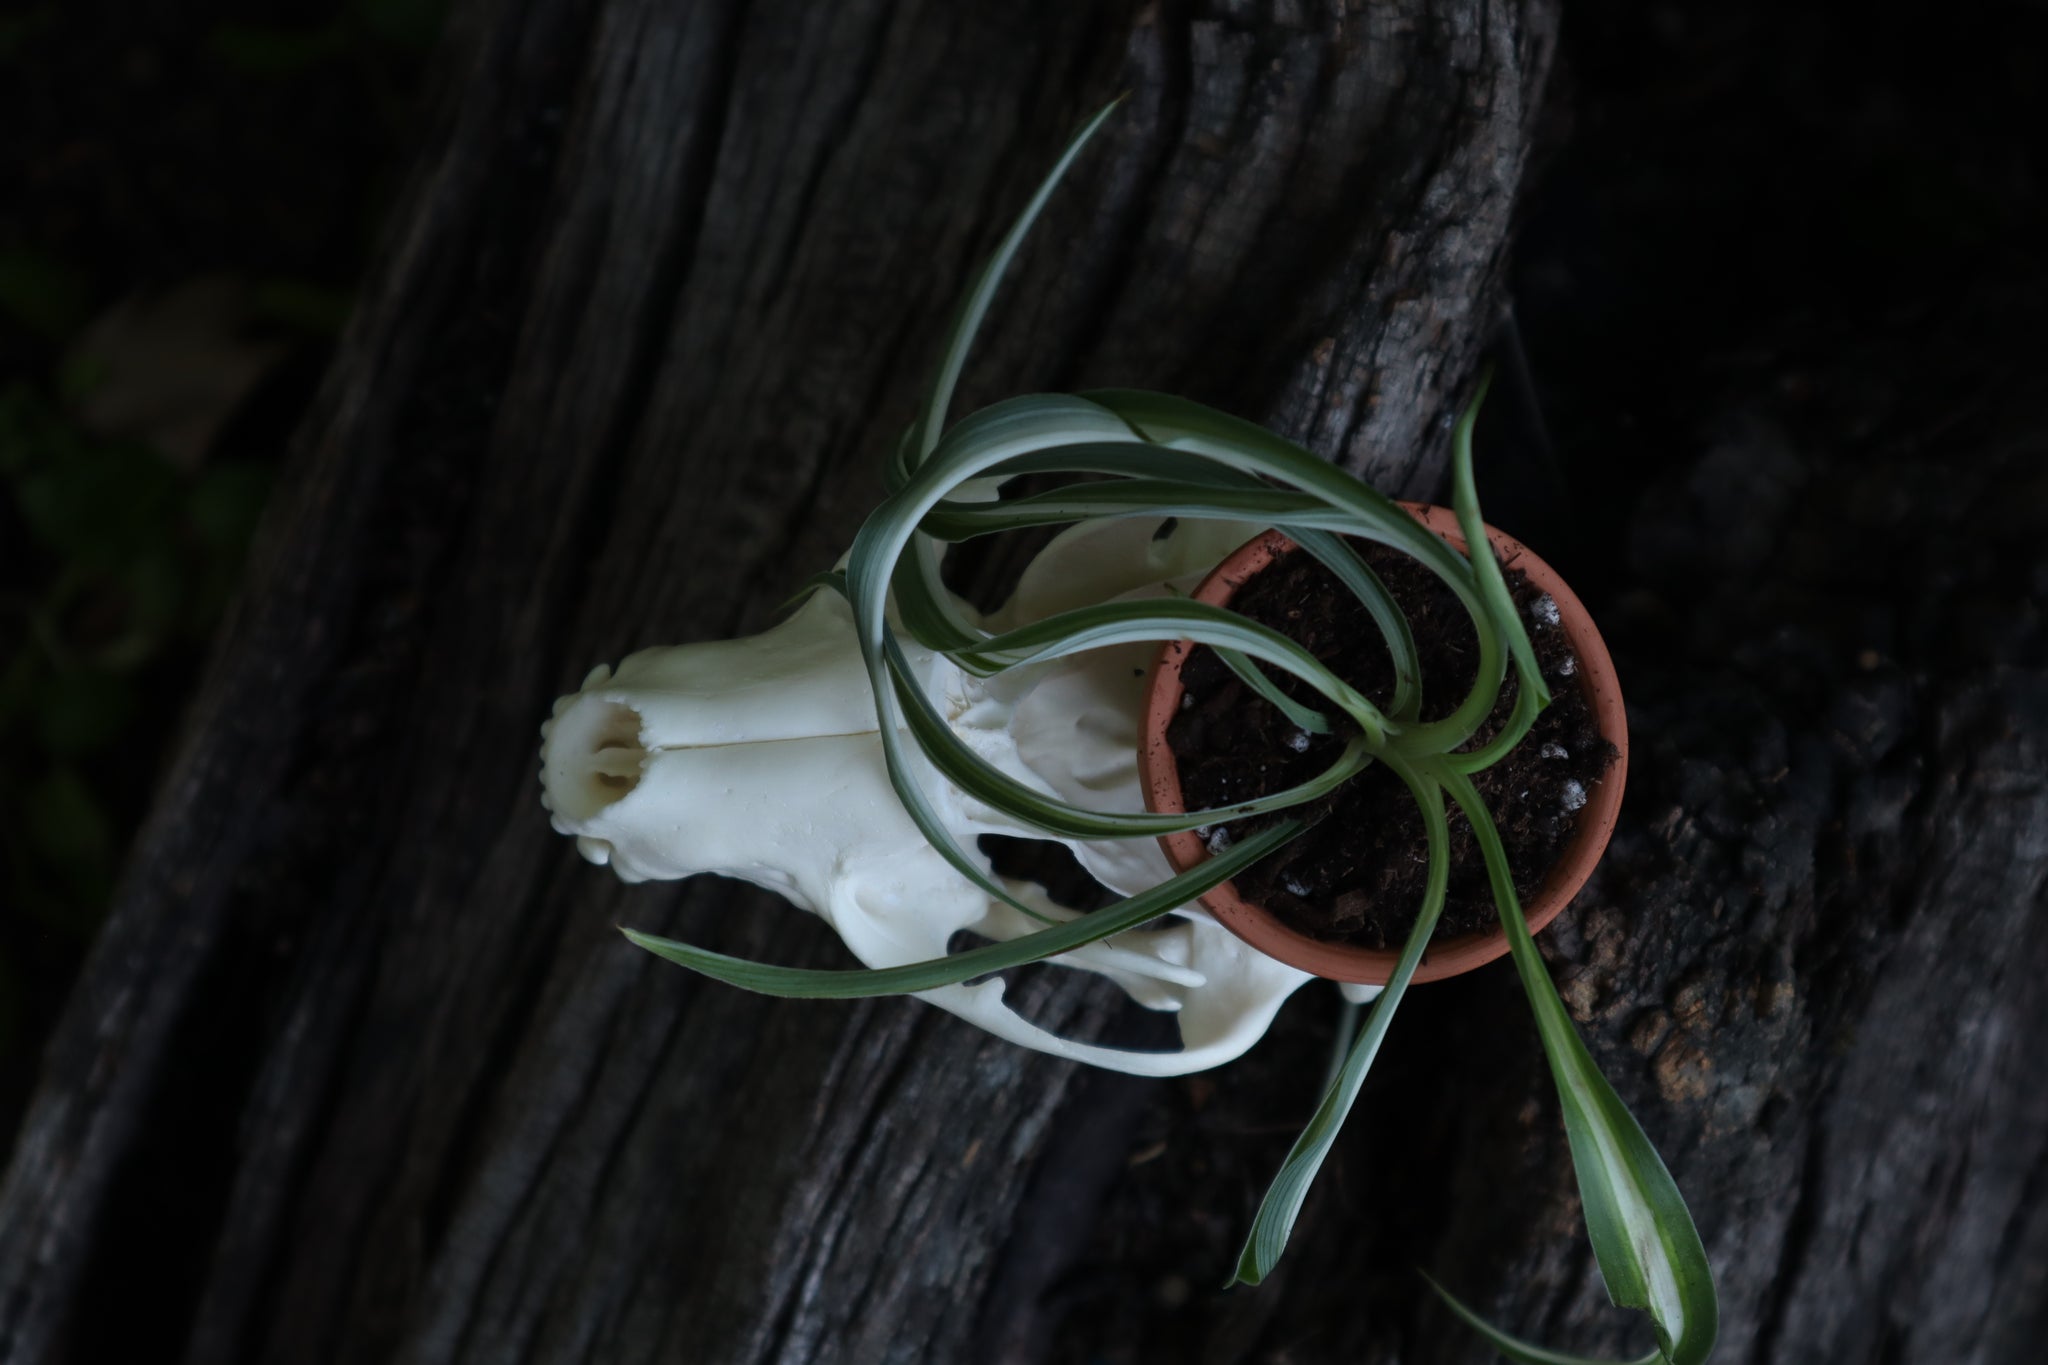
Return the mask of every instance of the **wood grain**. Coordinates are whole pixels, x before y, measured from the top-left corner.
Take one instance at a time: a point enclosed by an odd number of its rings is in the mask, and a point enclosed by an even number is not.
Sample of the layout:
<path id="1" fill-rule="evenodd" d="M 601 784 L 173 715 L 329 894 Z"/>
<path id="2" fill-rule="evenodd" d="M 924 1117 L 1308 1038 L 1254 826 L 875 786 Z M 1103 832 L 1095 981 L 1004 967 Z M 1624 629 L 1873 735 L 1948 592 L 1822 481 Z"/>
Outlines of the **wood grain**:
<path id="1" fill-rule="evenodd" d="M 877 485 L 881 456 L 907 418 L 951 301 L 1073 125 L 1120 89 L 1131 101 L 1047 216 L 965 386 L 970 403 L 1035 388 L 1113 383 L 1172 388 L 1276 424 L 1397 493 L 1425 488 L 1442 462 L 1446 416 L 1492 323 L 1512 201 L 1552 41 L 1543 1 L 1095 6 L 497 1 L 457 14 L 435 122 L 371 285 L 269 515 L 246 590 L 58 1038 L 0 1191 L 0 1360 L 51 1363 L 182 1351 L 190 1361 L 552 1360 L 869 1361 L 960 1360 L 1086 1221 L 1045 1222 L 1047 1158 L 1099 1085 L 909 1002 L 793 1007 L 707 986 L 623 946 L 617 921 L 794 963 L 840 960 L 823 931 L 768 897 L 716 881 L 623 890 L 549 834 L 535 799 L 535 725 L 590 664 L 642 646 L 758 629 L 786 590 L 841 549 Z M 1082 982 L 1033 982 L 1033 1008 L 1073 1029 L 1110 1028 L 1124 1011 Z"/>

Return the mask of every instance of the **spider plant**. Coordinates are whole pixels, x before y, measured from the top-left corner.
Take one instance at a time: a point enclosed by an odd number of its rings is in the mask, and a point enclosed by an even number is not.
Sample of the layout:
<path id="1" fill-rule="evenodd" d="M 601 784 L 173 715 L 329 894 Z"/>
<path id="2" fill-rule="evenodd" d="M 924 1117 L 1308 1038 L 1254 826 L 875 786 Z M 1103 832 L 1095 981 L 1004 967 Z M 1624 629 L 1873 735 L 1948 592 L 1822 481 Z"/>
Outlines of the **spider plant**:
<path id="1" fill-rule="evenodd" d="M 1363 482 L 1261 427 L 1174 396 L 1123 390 L 1010 398 L 946 425 L 954 387 L 1000 280 L 1055 186 L 1114 105 L 1080 130 L 980 273 L 959 310 L 927 398 L 889 463 L 887 495 L 859 531 L 844 567 L 806 585 L 849 598 L 894 791 L 937 851 L 988 894 L 1047 924 L 1031 934 L 913 965 L 879 970 L 796 969 L 754 962 L 627 930 L 633 943 L 733 986 L 787 997 L 844 998 L 923 991 L 1051 957 L 1133 928 L 1197 898 L 1302 832 L 1304 819 L 1288 815 L 1378 762 L 1400 779 L 1422 811 L 1430 860 L 1425 899 L 1394 970 L 1263 1201 L 1236 1267 L 1236 1281 L 1257 1285 L 1270 1271 L 1401 1004 L 1446 900 L 1452 806 L 1470 822 L 1559 1096 L 1592 1245 L 1612 1300 L 1648 1313 L 1658 1349 L 1644 1359 L 1689 1365 L 1705 1359 L 1716 1333 L 1717 1302 L 1701 1242 L 1678 1190 L 1644 1132 L 1591 1061 L 1542 963 L 1521 912 L 1501 839 L 1470 779 L 1514 749 L 1549 696 L 1481 522 L 1471 467 L 1476 395 L 1454 430 L 1452 500 L 1468 549 L 1461 554 Z M 1188 639 L 1211 647 L 1252 686 L 1310 730 L 1347 736 L 1340 756 L 1320 775 L 1284 791 L 1225 808 L 1163 813 L 1094 810 L 1049 797 L 988 764 L 954 733 L 910 670 L 906 638 L 984 678 L 1103 646 Z M 1384 711 L 1288 638 L 1227 609 L 1178 598 L 1098 603 L 994 634 L 967 620 L 939 578 L 944 545 L 1013 530 L 1131 517 L 1252 521 L 1276 527 L 1328 568 L 1367 608 L 1394 660 L 1397 681 Z M 941 824 L 919 774 L 925 765 L 979 800 L 1051 836 L 1142 839 L 1273 812 L 1277 822 L 1151 890 L 1061 923 L 1020 902 Z M 1377 542 L 1413 557 L 1439 577 L 1469 614 L 1479 642 L 1477 678 L 1465 699 L 1442 719 L 1423 721 L 1417 651 L 1407 619 L 1348 538 Z M 1454 1309 L 1510 1358 L 1537 1363 L 1575 1360 L 1505 1336 L 1446 1294 Z M 1509 667 L 1519 680 L 1509 724 L 1485 745 L 1464 749 L 1494 708 Z M 1322 699 L 1318 709 L 1285 698 L 1257 663 L 1292 674 Z M 1036 491 L 1011 497 L 1001 484 L 1028 474 Z"/>

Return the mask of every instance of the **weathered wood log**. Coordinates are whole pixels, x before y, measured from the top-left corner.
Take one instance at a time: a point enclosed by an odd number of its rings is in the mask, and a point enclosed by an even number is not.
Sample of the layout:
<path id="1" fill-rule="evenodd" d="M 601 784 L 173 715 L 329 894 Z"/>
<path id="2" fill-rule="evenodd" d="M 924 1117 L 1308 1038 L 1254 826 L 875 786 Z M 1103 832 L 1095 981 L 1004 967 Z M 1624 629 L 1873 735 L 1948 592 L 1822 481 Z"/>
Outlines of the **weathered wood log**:
<path id="1" fill-rule="evenodd" d="M 2048 283 L 2038 278 L 2001 300 L 1981 293 L 1907 314 L 1883 344 L 1766 355 L 1770 385 L 1672 443 L 1691 449 L 1611 534 L 1621 591 L 1603 617 L 1630 702 L 1634 740 L 1625 817 L 1594 886 L 1541 941 L 1565 997 L 1601 1064 L 1662 1149 L 1702 1229 L 1723 1296 L 1720 1361 L 2024 1362 L 2036 1358 L 2048 1297 L 2048 1107 L 2037 1040 L 2048 1022 L 2048 806 L 2048 429 L 2034 384 L 2042 349 L 2033 323 Z M 1257 1132 L 1264 1114 L 1299 1118 L 1300 1062 L 1318 1036 L 1303 1020 L 1207 1088 L 1181 1087 L 1147 1106 L 1133 1167 L 1101 1210 L 1072 1282 L 1055 1358 L 1384 1361 L 1490 1359 L 1451 1333 L 1411 1273 L 1421 1265 L 1524 1334 L 1618 1359 L 1646 1348 L 1647 1332 L 1607 1305 L 1583 1239 L 1557 1111 L 1512 977 L 1489 970 L 1416 993 L 1305 1216 L 1274 1293 L 1212 1297 L 1188 1267 L 1225 1264 L 1244 1216 L 1215 1193 L 1253 1191 L 1290 1136 Z M 1913 374 L 1916 388 L 1874 388 L 1871 375 Z"/>
<path id="2" fill-rule="evenodd" d="M 998 1338 L 1045 1343 L 1039 1291 L 1076 1250 L 1085 1207 L 1121 1166 L 1144 1093 L 1005 1046 L 912 1002 L 793 1006 L 706 985 L 624 946 L 618 920 L 788 962 L 841 960 L 821 929 L 767 896 L 720 882 L 624 890 L 549 835 L 534 797 L 534 725 L 589 664 L 639 647 L 759 628 L 786 591 L 844 546 L 910 407 L 953 299 L 1071 127 L 1119 89 L 1130 103 L 1048 212 L 963 397 L 1112 382 L 1175 389 L 1273 423 L 1398 492 L 1424 490 L 1442 463 L 1446 419 L 1494 316 L 1509 215 L 1552 42 L 1545 1 L 1070 6 L 499 0 L 457 17 L 440 115 L 370 290 L 301 439 L 174 765 L 59 1034 L 0 1192 L 0 1360 L 376 1361 L 388 1359 L 954 1360 Z M 1087 1031 L 1123 1013 L 1100 985 L 1045 978 L 1027 991 L 1041 1016 Z M 1244 1191 L 1186 1191 L 1234 1219 Z"/>
<path id="3" fill-rule="evenodd" d="M 1070 127 L 1110 92 L 1133 94 L 1024 259 L 966 398 L 1108 381 L 1173 388 L 1274 423 L 1398 491 L 1423 491 L 1442 456 L 1442 419 L 1484 336 L 1553 20 L 1541 3 L 1149 8 L 497 3 L 465 14 L 450 50 L 443 112 L 361 315 L 299 447 L 250 580 L 0 1185 L 0 1361 L 486 1360 L 1431 1362 L 1487 1358 L 1412 1276 L 1420 1264 L 1514 1329 L 1587 1351 L 1641 1349 L 1642 1325 L 1605 1306 L 1582 1233 L 1555 1105 L 1512 977 L 1496 970 L 1415 992 L 1276 1278 L 1258 1292 L 1217 1293 L 1262 1187 L 1313 1101 L 1334 1007 L 1309 991 L 1244 1063 L 1183 1082 L 1137 1082 L 1023 1054 L 913 1003 L 782 1004 L 707 985 L 622 945 L 617 920 L 787 962 L 844 961 L 819 926 L 768 897 L 718 882 L 621 889 L 546 833 L 532 776 L 533 726 L 588 664 L 641 645 L 746 631 L 845 540 L 871 496 L 955 294 Z M 1727 1361 L 2032 1362 L 2048 1312 L 2048 1088 L 2030 1042 L 2048 1030 L 2048 630 L 2039 271 L 1893 319 L 1877 339 L 1743 361 L 1723 403 L 1658 434 L 1650 491 L 1624 523 L 1597 499 L 1556 559 L 1587 564 L 1631 704 L 1636 747 L 1623 823 L 1600 877 L 1544 944 L 1592 1048 L 1673 1166 L 1717 1263 Z M 1144 1026 L 1101 985 L 1028 975 L 1040 1016 L 1105 1034 Z"/>

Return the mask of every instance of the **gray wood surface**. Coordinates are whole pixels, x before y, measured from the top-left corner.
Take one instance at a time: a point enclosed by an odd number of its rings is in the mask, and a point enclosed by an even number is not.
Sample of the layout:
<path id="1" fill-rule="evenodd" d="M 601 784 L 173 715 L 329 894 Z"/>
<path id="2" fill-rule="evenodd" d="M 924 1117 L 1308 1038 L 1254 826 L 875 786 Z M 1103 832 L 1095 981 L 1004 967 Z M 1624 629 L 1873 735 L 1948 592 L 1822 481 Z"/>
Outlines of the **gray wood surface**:
<path id="1" fill-rule="evenodd" d="M 701 982 L 625 946 L 619 921 L 793 964 L 844 961 L 828 934 L 771 897 L 716 880 L 623 889 L 549 832 L 536 798 L 537 722 L 590 665 L 638 648 L 758 629 L 790 588 L 840 551 L 872 498 L 955 297 L 1073 125 L 1120 89 L 1132 98 L 1052 207 L 967 378 L 966 401 L 1110 382 L 1174 389 L 1273 424 L 1397 493 L 1425 492 L 1441 467 L 1447 416 L 1495 322 L 1509 223 L 1550 58 L 1556 14 L 1545 1 L 1057 6 L 496 0 L 457 15 L 436 120 L 371 287 L 296 450 L 250 575 L 0 1184 L 0 1360 L 383 1361 L 1425 1362 L 1485 1358 L 1411 1275 L 1422 1264 L 1514 1328 L 1584 1349 L 1641 1349 L 1647 1333 L 1602 1304 L 1545 1075 L 1510 976 L 1490 972 L 1416 993 L 1279 1277 L 1258 1293 L 1216 1293 L 1260 1190 L 1311 1105 L 1334 1015 L 1328 993 L 1305 994 L 1254 1058 L 1185 1082 L 1105 1077 L 1007 1047 L 919 1004 L 771 1002 Z M 2048 1274 L 2048 1099 L 2029 1046 L 2048 1027 L 2048 844 L 2048 557 L 2037 410 L 1991 401 L 1906 414 L 1888 437 L 1833 448 L 1737 405 L 1655 486 L 1608 620 L 1637 736 L 1627 810 L 1607 865 L 1545 947 L 1592 1046 L 1685 1187 L 1723 1282 L 1726 1361 L 2032 1361 Z M 1037 975 L 1024 988 L 1039 1016 L 1082 1031 L 1141 1027 L 1105 988 Z"/>
<path id="2" fill-rule="evenodd" d="M 840 550 L 872 495 L 955 296 L 1073 125 L 1120 89 L 1132 99 L 1048 215 L 966 386 L 969 401 L 1086 382 L 1172 387 L 1275 422 L 1396 489 L 1421 488 L 1442 457 L 1442 419 L 1490 324 L 1514 188 L 1552 37 L 1541 3 L 1166 7 L 505 1 L 457 15 L 439 116 L 373 283 L 302 439 L 174 766 L 59 1035 L 0 1193 L 0 1358 L 84 1361 L 113 1341 L 183 1342 L 191 1360 L 696 1359 L 700 1361 L 963 1359 L 1014 1237 L 1022 1197 L 1080 1085 L 1074 1068 L 1009 1049 L 915 1003 L 793 1007 L 708 987 L 626 948 L 611 927 L 622 920 L 792 962 L 839 960 L 819 928 L 765 896 L 717 882 L 623 890 L 548 832 L 535 798 L 535 728 L 551 697 L 629 649 L 759 628 L 785 591 Z M 1084 1029 L 1115 1002 L 1073 983 L 1043 983 L 1041 1009 Z"/>

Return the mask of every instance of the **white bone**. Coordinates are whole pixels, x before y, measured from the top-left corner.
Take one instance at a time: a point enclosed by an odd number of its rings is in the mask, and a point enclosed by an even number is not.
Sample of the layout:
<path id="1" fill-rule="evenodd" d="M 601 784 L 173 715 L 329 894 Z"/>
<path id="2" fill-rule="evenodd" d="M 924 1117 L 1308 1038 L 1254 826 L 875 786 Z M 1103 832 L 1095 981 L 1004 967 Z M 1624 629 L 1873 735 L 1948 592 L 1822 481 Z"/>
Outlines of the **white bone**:
<path id="1" fill-rule="evenodd" d="M 986 893 L 945 863 L 903 809 L 888 780 L 873 701 L 845 600 L 821 590 L 778 626 L 747 639 L 647 650 L 593 671 L 542 727 L 543 802 L 583 855 L 630 882 L 713 872 L 763 885 L 822 917 L 867 967 L 898 967 L 944 955 L 959 931 L 1005 941 L 1043 926 Z M 921 992 L 919 996 L 1001 1037 L 1048 1053 L 1139 1075 L 1179 1075 L 1235 1059 L 1264 1033 L 1282 1002 L 1310 977 L 1249 948 L 1194 904 L 1175 910 L 1163 927 L 1131 931 L 1052 960 L 1108 977 L 1144 1007 L 1175 1012 L 1182 1048 L 1145 1053 L 1066 1040 L 1028 1021 L 1007 1005 L 1001 978 Z M 913 672 L 959 736 L 1004 772 L 1062 800 L 1110 811 L 1143 808 L 1135 759 L 1150 646 L 1104 649 L 980 681 L 928 651 L 910 650 Z M 1081 525 L 1054 539 L 1026 570 L 1012 599 L 986 620 L 991 630 L 1009 628 L 1076 605 L 1187 588 L 1260 527 L 1240 523 L 1184 522 L 1163 535 L 1157 518 Z M 1064 840 L 1093 877 L 1126 896 L 1150 888 L 1171 874 L 1155 840 Z M 973 800 L 914 756 L 924 790 L 955 841 L 971 852 L 984 832 L 1046 837 Z M 1015 888 L 1033 909 L 1065 919 L 1035 888 Z"/>

